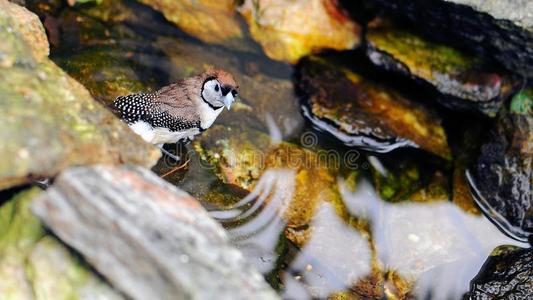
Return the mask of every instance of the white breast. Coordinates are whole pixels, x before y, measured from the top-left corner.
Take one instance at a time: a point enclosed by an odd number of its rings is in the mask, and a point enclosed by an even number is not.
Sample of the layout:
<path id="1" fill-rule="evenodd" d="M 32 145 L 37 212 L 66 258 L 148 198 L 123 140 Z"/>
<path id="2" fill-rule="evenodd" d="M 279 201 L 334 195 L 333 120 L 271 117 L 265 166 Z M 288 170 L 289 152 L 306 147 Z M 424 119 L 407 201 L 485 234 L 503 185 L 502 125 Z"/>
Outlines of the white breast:
<path id="1" fill-rule="evenodd" d="M 223 109 L 223 107 L 222 107 L 218 109 L 214 110 L 206 103 L 202 101 L 202 102 L 199 106 L 199 113 L 201 125 L 202 128 L 205 129 L 209 128 L 211 126 Z"/>

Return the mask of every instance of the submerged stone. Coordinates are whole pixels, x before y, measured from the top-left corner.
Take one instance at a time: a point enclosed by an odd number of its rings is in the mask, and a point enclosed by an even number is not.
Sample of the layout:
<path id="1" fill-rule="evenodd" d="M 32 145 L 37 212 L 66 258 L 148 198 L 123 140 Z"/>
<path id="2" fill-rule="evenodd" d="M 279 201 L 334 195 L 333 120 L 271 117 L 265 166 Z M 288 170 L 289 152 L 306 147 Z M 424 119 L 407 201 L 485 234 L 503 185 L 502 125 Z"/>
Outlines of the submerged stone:
<path id="1" fill-rule="evenodd" d="M 533 114 L 531 114 L 531 98 L 533 94 L 530 90 L 515 96 L 512 100 L 511 111 L 506 110 L 502 111 L 497 122 L 489 133 L 481 148 L 479 156 L 475 164 L 470 170 L 468 178 L 476 201 L 486 215 L 505 232 L 518 240 L 525 241 L 530 237 L 533 231 Z M 529 110 L 515 109 L 530 105 Z"/>
<path id="2" fill-rule="evenodd" d="M 20 38 L 18 31 L 11 32 L 0 29 L 0 38 L 5 42 L 0 47 L 10 49 L 15 59 L 13 64 L 1 64 L 0 69 L 0 109 L 4 115 L 0 120 L 1 156 L 11 158 L 0 162 L 0 189 L 29 182 L 35 178 L 53 176 L 66 167 L 73 165 L 93 164 L 98 163 L 117 164 L 128 163 L 149 166 L 155 163 L 160 154 L 158 150 L 145 143 L 126 126 L 92 98 L 87 90 L 47 58 L 40 61 L 32 57 L 26 50 L 18 51 L 18 49 L 32 49 L 26 40 Z M 12 18 L 4 14 L 3 9 L 0 15 L 0 24 L 13 27 Z M 0 5 L 15 5 L 2 0 Z"/>
<path id="3" fill-rule="evenodd" d="M 349 146 L 355 146 L 367 150 L 378 152 L 388 152 L 401 147 L 411 147 L 420 148 L 442 157 L 449 158 L 450 152 L 446 139 L 446 135 L 440 123 L 440 118 L 431 110 L 403 96 L 396 91 L 366 79 L 353 71 L 334 63 L 318 57 L 312 57 L 302 62 L 299 66 L 300 78 L 298 84 L 305 98 L 303 107 L 305 116 L 319 129 L 330 133 Z"/>
<path id="4" fill-rule="evenodd" d="M 0 275 L 2 279 L 0 283 L 0 295 L 9 299 L 71 299 L 88 298 L 123 299 L 122 295 L 115 291 L 95 274 L 75 255 L 55 238 L 47 234 L 41 223 L 31 212 L 29 207 L 30 203 L 40 192 L 37 188 L 21 191 L 10 199 L 0 199 L 1 202 L 6 201 L 0 208 Z"/>
<path id="5" fill-rule="evenodd" d="M 360 26 L 353 22 L 339 6 L 338 1 L 328 0 L 262 0 L 258 1 L 246 0 L 239 10 L 249 24 L 249 29 L 253 38 L 262 46 L 267 56 L 273 59 L 294 63 L 304 56 L 322 49 L 335 49 L 340 50 L 351 49 L 360 43 Z"/>
<path id="6" fill-rule="evenodd" d="M 449 46 L 428 40 L 412 30 L 405 29 L 393 24 L 389 24 L 388 20 L 376 19 L 371 25 L 367 33 L 367 55 L 373 63 L 387 70 L 394 71 L 413 78 L 422 83 L 429 84 L 441 94 L 439 100 L 443 105 L 452 109 L 471 110 L 476 110 L 489 116 L 495 116 L 504 101 L 512 91 L 514 83 L 510 76 L 502 72 L 492 72 L 484 69 L 482 60 Z"/>
<path id="7" fill-rule="evenodd" d="M 392 202 L 399 202 L 407 200 L 418 202 L 447 201 L 450 197 L 448 188 L 450 179 L 445 175 L 444 168 L 430 165 L 428 161 L 421 160 L 417 160 L 404 156 L 397 156 L 377 158 L 376 156 L 371 156 L 367 159 L 371 162 L 371 171 L 374 181 L 374 185 L 382 198 L 387 201 Z"/>
<path id="8" fill-rule="evenodd" d="M 402 14 L 411 20 L 430 36 L 437 36 L 450 42 L 459 43 L 463 45 L 483 52 L 493 57 L 510 71 L 518 73 L 526 77 L 533 77 L 533 13 L 533 2 L 528 0 L 509 1 L 505 0 L 444 0 L 422 1 L 400 0 L 396 1 L 380 0 L 373 0 L 391 11 Z"/>
<path id="9" fill-rule="evenodd" d="M 465 297 L 465 299 L 479 299 L 483 300 L 494 299 L 529 299 L 533 293 L 533 250 L 507 246 L 500 246 L 494 250 L 485 263 L 480 271 L 470 283 L 470 291 Z"/>

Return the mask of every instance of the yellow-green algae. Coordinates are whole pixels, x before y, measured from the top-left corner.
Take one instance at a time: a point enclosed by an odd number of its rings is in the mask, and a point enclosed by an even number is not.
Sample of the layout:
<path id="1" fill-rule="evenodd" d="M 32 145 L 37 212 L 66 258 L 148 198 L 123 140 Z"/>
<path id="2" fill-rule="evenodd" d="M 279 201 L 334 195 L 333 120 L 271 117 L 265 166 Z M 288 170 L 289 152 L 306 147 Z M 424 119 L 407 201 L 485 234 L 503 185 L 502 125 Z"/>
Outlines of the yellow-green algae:
<path id="1" fill-rule="evenodd" d="M 344 132 L 350 135 L 369 135 L 379 139 L 403 138 L 412 142 L 422 149 L 447 159 L 451 158 L 446 135 L 439 118 L 434 111 L 403 96 L 396 91 L 366 79 L 353 71 L 332 61 L 316 56 L 312 56 L 302 64 L 302 88 L 309 91 L 309 105 L 313 114 L 319 118 L 327 119 L 334 123 Z"/>
<path id="2" fill-rule="evenodd" d="M 55 61 L 71 76 L 80 81 L 91 93 L 95 97 L 103 103 L 111 105 L 116 97 L 133 93 L 142 92 L 150 92 L 153 88 L 140 81 L 135 72 L 130 62 L 125 58 L 123 53 L 116 48 L 110 47 L 95 47 L 86 50 L 82 50 L 81 53 L 66 57 L 61 57 L 55 58 Z"/>
<path id="3" fill-rule="evenodd" d="M 467 72 L 474 66 L 481 62 L 476 58 L 447 45 L 433 42 L 426 39 L 410 31 L 395 26 L 380 28 L 370 28 L 367 34 L 367 38 L 377 49 L 388 53 L 408 67 L 410 72 L 418 76 L 429 80 L 434 78 L 436 72 L 444 74 L 456 75 Z"/>

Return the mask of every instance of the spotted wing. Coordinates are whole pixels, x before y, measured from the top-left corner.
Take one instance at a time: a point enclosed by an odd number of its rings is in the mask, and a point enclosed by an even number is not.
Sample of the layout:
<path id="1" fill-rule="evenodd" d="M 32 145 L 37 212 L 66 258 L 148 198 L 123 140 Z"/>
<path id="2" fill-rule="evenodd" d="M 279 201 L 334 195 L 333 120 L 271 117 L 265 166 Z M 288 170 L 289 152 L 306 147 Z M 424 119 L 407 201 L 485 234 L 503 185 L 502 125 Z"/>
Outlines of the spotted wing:
<path id="1" fill-rule="evenodd" d="M 130 124 L 140 120 L 146 119 L 152 112 L 154 108 L 155 98 L 155 94 L 150 94 L 139 93 L 135 94 L 131 94 L 126 96 L 118 96 L 114 102 L 115 106 L 119 111 L 123 120 Z"/>
<path id="2" fill-rule="evenodd" d="M 130 124 L 134 123 L 140 120 L 145 121 L 153 127 L 158 127 L 167 128 L 172 131 L 182 131 L 200 126 L 200 122 L 195 113 L 191 109 L 190 105 L 183 105 L 180 107 L 174 107 L 160 101 L 161 94 L 144 94 L 140 93 L 117 97 L 114 103 L 116 108 L 120 111 L 123 120 Z"/>

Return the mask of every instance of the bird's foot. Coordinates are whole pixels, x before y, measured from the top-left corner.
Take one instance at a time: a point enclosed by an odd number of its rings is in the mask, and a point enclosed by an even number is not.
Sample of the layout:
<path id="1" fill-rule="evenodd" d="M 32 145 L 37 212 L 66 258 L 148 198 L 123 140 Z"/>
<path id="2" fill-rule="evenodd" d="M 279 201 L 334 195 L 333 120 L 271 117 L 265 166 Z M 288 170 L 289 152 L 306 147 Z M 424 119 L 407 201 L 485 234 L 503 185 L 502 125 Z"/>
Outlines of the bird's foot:
<path id="1" fill-rule="evenodd" d="M 163 146 L 159 146 L 160 150 L 166 155 L 173 159 L 177 162 L 181 161 L 180 160 L 180 157 L 171 153 L 163 148 Z"/>

